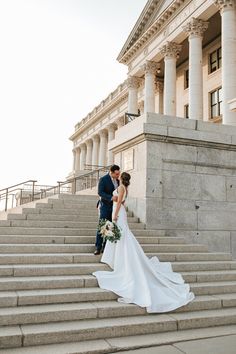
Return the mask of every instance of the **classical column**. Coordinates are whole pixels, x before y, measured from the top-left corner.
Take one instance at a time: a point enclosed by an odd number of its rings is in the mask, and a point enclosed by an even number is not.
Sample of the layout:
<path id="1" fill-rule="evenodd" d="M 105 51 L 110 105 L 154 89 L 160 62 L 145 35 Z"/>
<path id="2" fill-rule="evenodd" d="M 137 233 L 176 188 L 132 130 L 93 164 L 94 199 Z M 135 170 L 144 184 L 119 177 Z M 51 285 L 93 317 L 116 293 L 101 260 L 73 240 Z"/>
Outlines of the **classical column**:
<path id="1" fill-rule="evenodd" d="M 220 9 L 222 22 L 222 34 L 221 38 L 222 44 L 222 102 L 223 124 L 236 125 L 236 113 L 231 111 L 228 102 L 236 97 L 236 7 L 235 0 L 213 0 L 217 7 Z"/>
<path id="2" fill-rule="evenodd" d="M 104 167 L 102 166 L 106 166 L 106 162 L 107 148 L 107 131 L 105 130 L 103 130 L 99 132 L 100 137 L 100 141 L 99 158 L 99 166 Z"/>
<path id="3" fill-rule="evenodd" d="M 93 144 L 92 155 L 92 163 L 93 167 L 91 168 L 95 169 L 97 168 L 98 162 L 99 145 L 99 137 L 100 136 L 96 135 L 92 137 Z"/>
<path id="4" fill-rule="evenodd" d="M 176 60 L 182 47 L 182 46 L 174 42 L 168 42 L 161 48 L 161 52 L 164 56 L 165 67 L 164 80 L 164 114 L 167 115 L 175 116 L 176 114 Z"/>
<path id="5" fill-rule="evenodd" d="M 108 142 L 109 142 L 115 139 L 115 135 L 116 125 L 114 124 L 112 124 L 108 126 Z M 108 161 L 107 163 L 108 165 L 112 165 L 114 162 L 114 156 L 113 152 L 109 150 L 108 153 Z"/>
<path id="6" fill-rule="evenodd" d="M 144 113 L 151 112 L 155 112 L 155 75 L 157 71 L 158 67 L 159 69 L 158 63 L 151 61 L 147 61 L 142 67 L 145 73 L 145 86 L 144 90 L 145 94 L 144 103 Z"/>
<path id="7" fill-rule="evenodd" d="M 83 144 L 81 145 L 80 146 L 80 152 L 81 150 L 80 159 L 80 169 L 81 171 L 85 170 L 86 158 L 86 146 L 87 145 Z"/>
<path id="8" fill-rule="evenodd" d="M 86 141 L 87 152 L 86 155 L 86 165 L 91 165 L 92 163 L 92 156 L 93 144 L 92 139 L 90 139 Z M 89 168 L 91 168 L 90 166 Z"/>
<path id="9" fill-rule="evenodd" d="M 78 172 L 80 169 L 80 156 L 81 152 L 79 148 L 77 148 L 73 150 L 74 158 L 74 166 L 73 168 L 74 172 Z"/>
<path id="10" fill-rule="evenodd" d="M 183 28 L 184 32 L 185 32 L 190 36 L 188 37 L 189 43 L 189 119 L 203 120 L 203 82 L 202 59 L 202 42 L 203 34 L 208 27 L 208 23 L 196 18 L 192 18 Z"/>
<path id="11" fill-rule="evenodd" d="M 157 80 L 155 84 L 155 94 L 156 92 L 155 99 L 155 112 L 158 113 L 163 114 L 163 93 L 164 85 L 162 81 Z"/>
<path id="12" fill-rule="evenodd" d="M 140 80 L 139 78 L 130 76 L 127 80 L 128 92 L 128 113 L 134 114 L 138 114 L 138 89 Z"/>

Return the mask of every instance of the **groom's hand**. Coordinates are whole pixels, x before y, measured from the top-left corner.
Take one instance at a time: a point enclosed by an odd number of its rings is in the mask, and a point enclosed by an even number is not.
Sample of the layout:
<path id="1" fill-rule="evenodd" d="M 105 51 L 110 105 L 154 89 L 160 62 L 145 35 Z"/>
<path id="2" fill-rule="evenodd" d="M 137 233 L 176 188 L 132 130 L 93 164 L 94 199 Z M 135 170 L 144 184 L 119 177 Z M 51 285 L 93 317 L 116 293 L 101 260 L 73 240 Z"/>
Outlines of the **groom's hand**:
<path id="1" fill-rule="evenodd" d="M 118 196 L 113 196 L 112 199 L 112 201 L 117 202 L 118 200 Z"/>

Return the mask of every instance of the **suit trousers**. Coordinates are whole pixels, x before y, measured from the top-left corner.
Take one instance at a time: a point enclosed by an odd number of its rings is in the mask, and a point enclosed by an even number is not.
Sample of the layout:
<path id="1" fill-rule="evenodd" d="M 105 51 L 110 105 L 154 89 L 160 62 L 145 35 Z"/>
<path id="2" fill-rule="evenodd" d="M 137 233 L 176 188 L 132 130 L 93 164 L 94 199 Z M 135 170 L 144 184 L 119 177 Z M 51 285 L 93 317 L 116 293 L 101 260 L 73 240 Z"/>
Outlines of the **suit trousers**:
<path id="1" fill-rule="evenodd" d="M 108 205 L 109 204 L 106 204 L 101 201 L 100 204 L 100 211 L 99 220 L 104 219 L 108 219 L 106 220 L 112 221 L 112 209 L 113 205 L 112 203 Z M 105 243 L 103 246 L 103 239 L 98 230 L 96 236 L 96 241 L 95 245 L 97 250 L 101 251 L 102 247 L 106 246 L 105 245 Z"/>

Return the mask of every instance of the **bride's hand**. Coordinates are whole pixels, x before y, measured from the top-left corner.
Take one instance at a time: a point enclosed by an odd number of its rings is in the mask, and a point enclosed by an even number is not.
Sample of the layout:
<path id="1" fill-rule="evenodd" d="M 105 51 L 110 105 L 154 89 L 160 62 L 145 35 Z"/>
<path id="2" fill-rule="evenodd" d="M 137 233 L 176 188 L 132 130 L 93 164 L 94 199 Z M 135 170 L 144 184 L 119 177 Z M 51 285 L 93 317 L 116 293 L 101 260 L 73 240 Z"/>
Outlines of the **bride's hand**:
<path id="1" fill-rule="evenodd" d="M 118 216 L 114 215 L 113 217 L 113 221 L 116 222 L 117 222 L 118 218 Z"/>

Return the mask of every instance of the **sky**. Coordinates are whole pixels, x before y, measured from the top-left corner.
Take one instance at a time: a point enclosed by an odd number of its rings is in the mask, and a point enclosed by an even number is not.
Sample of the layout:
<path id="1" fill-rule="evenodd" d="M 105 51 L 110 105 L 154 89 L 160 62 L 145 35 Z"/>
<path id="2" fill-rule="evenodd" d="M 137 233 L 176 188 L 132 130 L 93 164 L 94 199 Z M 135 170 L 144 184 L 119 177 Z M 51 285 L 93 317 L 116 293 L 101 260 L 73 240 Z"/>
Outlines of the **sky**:
<path id="1" fill-rule="evenodd" d="M 127 67 L 115 60 L 147 1 L 145 0 L 0 0 L 0 189 L 31 179 L 36 179 L 41 185 L 55 185 L 58 180 L 63 181 L 72 169 L 72 143 L 68 138 L 73 134 L 75 125 L 82 119 L 127 77 Z"/>

